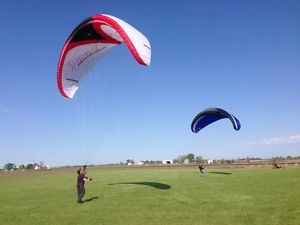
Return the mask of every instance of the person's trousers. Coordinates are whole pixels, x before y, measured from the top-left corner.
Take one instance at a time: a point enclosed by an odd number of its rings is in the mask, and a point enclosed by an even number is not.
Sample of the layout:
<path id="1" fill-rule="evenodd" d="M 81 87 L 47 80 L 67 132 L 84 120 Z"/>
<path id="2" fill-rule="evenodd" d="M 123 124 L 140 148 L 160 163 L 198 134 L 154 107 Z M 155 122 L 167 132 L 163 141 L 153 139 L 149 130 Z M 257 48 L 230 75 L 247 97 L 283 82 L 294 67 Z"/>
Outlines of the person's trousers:
<path id="1" fill-rule="evenodd" d="M 82 199 L 85 194 L 85 190 L 84 185 L 81 184 L 77 186 L 78 201 L 78 202 L 82 202 Z"/>

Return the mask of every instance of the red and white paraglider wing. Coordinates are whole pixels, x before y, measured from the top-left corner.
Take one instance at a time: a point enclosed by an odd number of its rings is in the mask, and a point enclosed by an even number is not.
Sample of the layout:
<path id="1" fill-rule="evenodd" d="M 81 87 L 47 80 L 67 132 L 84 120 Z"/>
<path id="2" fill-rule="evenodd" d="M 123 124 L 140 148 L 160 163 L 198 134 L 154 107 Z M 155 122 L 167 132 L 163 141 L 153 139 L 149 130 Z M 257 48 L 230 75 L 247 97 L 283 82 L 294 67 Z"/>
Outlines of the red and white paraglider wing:
<path id="1" fill-rule="evenodd" d="M 143 65 L 149 66 L 151 62 L 151 48 L 150 44 L 148 40 L 143 34 L 133 27 L 124 21 L 120 19 L 113 16 L 107 15 L 101 15 L 103 19 L 104 20 L 109 24 L 120 34 L 122 39 L 126 44 L 134 57 L 137 61 L 139 63 Z"/>
<path id="2" fill-rule="evenodd" d="M 79 86 L 82 79 L 87 73 L 107 51 L 123 42 L 125 42 L 134 57 L 140 64 L 148 66 L 150 65 L 151 57 L 151 49 L 150 44 L 147 38 L 132 26 L 118 18 L 112 16 L 99 14 L 89 18 L 84 21 L 78 26 L 74 30 L 65 43 L 61 52 L 58 65 L 57 74 L 57 82 L 59 91 L 64 97 L 73 98 Z"/>

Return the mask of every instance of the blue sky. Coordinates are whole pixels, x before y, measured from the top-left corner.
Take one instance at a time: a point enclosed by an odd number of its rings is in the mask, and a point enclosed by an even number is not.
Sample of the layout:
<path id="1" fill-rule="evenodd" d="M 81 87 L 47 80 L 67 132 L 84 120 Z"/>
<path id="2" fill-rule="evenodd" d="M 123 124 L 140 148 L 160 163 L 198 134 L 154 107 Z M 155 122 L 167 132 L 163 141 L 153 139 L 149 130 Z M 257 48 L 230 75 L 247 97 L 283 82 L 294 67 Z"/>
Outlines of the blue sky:
<path id="1" fill-rule="evenodd" d="M 1 81 L 0 98 L 0 166 L 10 161 L 17 164 L 43 161 L 53 166 L 89 163 L 111 163 L 123 161 L 129 158 L 137 161 L 150 159 L 154 160 L 173 159 L 179 155 L 193 153 L 208 159 L 245 157 L 300 156 L 300 106 L 299 102 L 300 70 L 300 1 L 280 1 L 155 1 L 24 1 L 2 0 L 0 18 L 1 33 L 0 38 L 0 77 Z M 150 41 L 152 48 L 152 62 L 149 68 L 138 65 L 125 45 L 117 46 L 99 62 L 81 86 L 73 100 L 66 99 L 59 95 L 56 83 L 56 73 L 58 58 L 63 44 L 70 33 L 83 19 L 98 13 L 106 13 L 123 19 L 141 31 Z M 210 107 L 220 107 L 232 113 L 241 121 L 242 129 L 237 133 L 228 120 L 221 120 L 197 134 L 190 132 L 190 123 L 197 112 Z"/>

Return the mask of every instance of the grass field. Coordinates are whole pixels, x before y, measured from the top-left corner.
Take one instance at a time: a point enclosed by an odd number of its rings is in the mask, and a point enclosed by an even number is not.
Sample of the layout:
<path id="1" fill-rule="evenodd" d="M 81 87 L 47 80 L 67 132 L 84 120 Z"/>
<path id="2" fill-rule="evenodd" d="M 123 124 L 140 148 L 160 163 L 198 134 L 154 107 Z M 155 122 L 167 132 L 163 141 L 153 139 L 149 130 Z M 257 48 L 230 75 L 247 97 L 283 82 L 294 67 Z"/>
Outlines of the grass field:
<path id="1" fill-rule="evenodd" d="M 78 224 L 97 225 L 152 225 L 156 224 L 167 225 L 253 225 L 300 225 L 300 168 L 275 170 L 269 169 L 225 169 L 207 170 L 205 176 L 200 176 L 197 169 L 184 168 L 156 168 L 154 169 L 94 169 L 88 170 L 88 174 L 92 176 L 95 180 L 86 184 L 86 201 L 82 204 L 76 203 L 76 193 L 75 182 L 76 176 L 75 169 L 71 169 L 33 172 L 0 172 L 0 224 L 7 225 L 15 225 L 19 224 L 26 225 L 40 224 L 45 225 L 74 225 Z"/>

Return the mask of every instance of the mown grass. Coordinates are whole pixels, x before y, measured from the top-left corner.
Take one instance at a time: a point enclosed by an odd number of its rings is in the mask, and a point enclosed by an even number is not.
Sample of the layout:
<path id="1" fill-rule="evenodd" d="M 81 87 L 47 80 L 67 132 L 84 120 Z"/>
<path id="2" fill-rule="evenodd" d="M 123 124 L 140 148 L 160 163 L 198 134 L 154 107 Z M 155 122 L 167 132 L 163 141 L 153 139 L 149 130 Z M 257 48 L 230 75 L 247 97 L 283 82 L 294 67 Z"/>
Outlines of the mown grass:
<path id="1" fill-rule="evenodd" d="M 60 225 L 76 224 L 101 225 L 151 225 L 155 224 L 170 225 L 255 225 L 300 225 L 300 168 L 275 170 L 269 169 L 239 169 L 207 170 L 205 176 L 200 176 L 197 169 L 167 168 L 156 168 L 154 169 L 92 169 L 87 171 L 95 180 L 86 184 L 86 194 L 85 199 L 89 200 L 80 205 L 76 203 L 75 170 L 66 170 L 43 172 L 33 172 L 16 175 L 12 173 L 8 174 L 4 172 L 0 172 L 0 223 L 7 225 L 27 224 Z"/>

